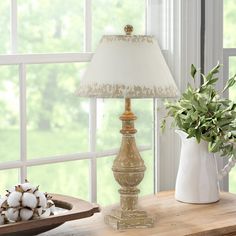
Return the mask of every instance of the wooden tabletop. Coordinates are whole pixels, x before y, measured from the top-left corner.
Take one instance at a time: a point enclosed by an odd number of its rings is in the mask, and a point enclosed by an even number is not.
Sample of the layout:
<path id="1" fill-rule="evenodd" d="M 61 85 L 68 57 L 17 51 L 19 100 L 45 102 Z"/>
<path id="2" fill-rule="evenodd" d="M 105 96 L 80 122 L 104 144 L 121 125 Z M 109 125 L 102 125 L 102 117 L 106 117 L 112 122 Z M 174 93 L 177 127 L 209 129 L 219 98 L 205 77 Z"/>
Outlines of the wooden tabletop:
<path id="1" fill-rule="evenodd" d="M 152 236 L 156 235 L 165 236 L 177 236 L 188 235 L 201 236 L 199 235 L 210 236 L 225 235 L 229 236 L 236 235 L 236 195 L 228 193 L 222 193 L 220 201 L 216 203 L 200 205 L 194 204 L 188 204 L 177 202 L 174 198 L 174 192 L 162 192 L 155 195 L 148 196 L 141 198 L 140 205 L 152 215 L 155 217 L 156 221 L 154 228 L 144 229 L 133 229 L 122 231 L 117 231 L 104 224 L 103 217 L 110 209 L 110 207 L 103 208 L 102 213 L 97 213 L 92 217 L 80 220 L 68 222 L 58 228 L 39 235 L 42 236 L 111 236 L 115 235 L 124 236 Z"/>

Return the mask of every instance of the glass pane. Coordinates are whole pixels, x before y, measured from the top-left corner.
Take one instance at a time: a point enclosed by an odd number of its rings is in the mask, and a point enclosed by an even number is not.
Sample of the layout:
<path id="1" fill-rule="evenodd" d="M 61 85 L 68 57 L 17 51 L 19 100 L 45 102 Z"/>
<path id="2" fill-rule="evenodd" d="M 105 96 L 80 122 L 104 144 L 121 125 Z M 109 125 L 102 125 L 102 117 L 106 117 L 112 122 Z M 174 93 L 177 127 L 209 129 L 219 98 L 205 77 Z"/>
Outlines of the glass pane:
<path id="1" fill-rule="evenodd" d="M 92 24 L 93 28 L 93 48 L 94 50 L 97 46 L 103 34 L 125 34 L 123 29 L 125 25 L 129 24 L 133 25 L 134 29 L 134 34 L 145 34 L 145 18 L 146 0 L 115 0 L 111 1 L 103 0 L 92 1 L 92 6 L 93 20 Z"/>
<path id="2" fill-rule="evenodd" d="M 80 160 L 78 161 L 74 161 L 62 163 L 44 165 L 40 166 L 30 167 L 28 169 L 28 174 L 27 178 L 32 184 L 36 185 L 40 185 L 40 190 L 44 192 L 61 194 L 78 197 L 85 200 L 89 200 L 89 160 Z"/>
<path id="3" fill-rule="evenodd" d="M 27 96 L 28 134 L 27 133 L 28 142 L 27 149 L 29 158 L 42 157 L 63 154 L 83 152 L 88 151 L 88 99 L 80 98 L 74 95 L 77 87 L 78 87 L 81 73 L 86 65 L 85 63 L 71 64 L 28 65 L 27 73 Z"/>
<path id="4" fill-rule="evenodd" d="M 0 66 L 0 141 L 1 139 L 0 146 L 0 162 L 6 161 L 10 161 L 19 159 L 19 93 L 18 70 L 18 66 Z"/>
<path id="5" fill-rule="evenodd" d="M 21 53 L 42 52 L 68 52 L 83 51 L 84 26 L 84 0 L 55 0 L 51 1 L 45 0 L 18 0 L 18 14 L 19 50 Z"/>
<path id="6" fill-rule="evenodd" d="M 236 14 L 235 15 L 236 9 L 236 5 L 235 0 L 225 0 L 223 1 L 224 5 L 224 43 L 224 47 L 227 48 L 236 47 L 236 34 L 235 30 Z"/>
<path id="7" fill-rule="evenodd" d="M 236 167 L 234 167 L 231 171 L 229 175 L 229 191 L 235 193 L 236 193 Z M 229 75 L 232 76 L 236 73 L 236 57 L 230 57 L 229 60 Z M 235 102 L 236 102 L 236 85 L 235 85 L 229 89 L 229 98 Z"/>
<path id="8" fill-rule="evenodd" d="M 153 137 L 153 118 L 154 120 L 153 113 L 153 99 L 133 99 L 132 102 L 132 109 L 136 116 L 137 116 L 137 120 L 135 122 L 135 126 L 137 130 L 136 137 L 137 146 L 138 145 L 143 145 L 152 147 Z"/>
<path id="9" fill-rule="evenodd" d="M 114 158 L 116 157 L 112 156 L 109 156 L 111 157 L 107 157 L 99 158 L 97 160 L 97 202 L 102 206 L 104 206 L 118 202 L 119 202 L 119 198 L 118 189 L 120 188 L 118 183 L 114 179 L 112 170 L 111 170 Z"/>
<path id="10" fill-rule="evenodd" d="M 18 178 L 19 174 L 18 169 L 12 169 L 8 170 L 0 170 L 0 196 L 2 196 L 6 194 L 6 190 L 11 188 L 17 184 L 19 183 Z"/>
<path id="11" fill-rule="evenodd" d="M 118 192 L 119 187 L 120 188 L 119 184 L 115 181 L 112 170 L 111 170 L 115 156 L 111 156 L 109 157 L 105 157 L 97 159 L 97 172 L 98 176 L 97 181 L 97 185 L 98 193 L 97 191 L 98 203 L 103 206 L 119 202 L 120 196 Z M 153 190 L 154 184 L 153 161 L 153 151 L 145 151 L 140 153 L 144 161 L 147 168 L 145 174 L 144 178 L 139 186 L 140 191 L 141 189 L 140 196 L 151 194 L 155 191 Z"/>
<path id="12" fill-rule="evenodd" d="M 229 77 L 231 77 L 236 74 L 236 57 L 229 57 Z M 236 85 L 235 85 L 229 89 L 229 98 L 232 100 L 236 102 Z"/>
<path id="13" fill-rule="evenodd" d="M 139 187 L 141 192 L 140 191 L 140 196 L 148 195 L 149 194 L 153 194 L 154 192 L 154 167 L 153 169 L 154 163 L 154 155 L 153 150 L 148 150 L 150 151 L 145 151 L 140 153 L 144 161 L 145 165 L 147 169 L 146 169 L 144 178 L 142 182 L 141 182 Z"/>
<path id="14" fill-rule="evenodd" d="M 10 51 L 10 1 L 0 1 L 0 39 L 0 54 L 5 54 Z"/>
<path id="15" fill-rule="evenodd" d="M 98 110 L 97 115 L 97 150 L 103 150 L 116 148 L 120 148 L 121 138 L 120 130 L 122 124 L 118 117 L 124 112 L 124 99 L 97 99 L 97 106 Z M 153 132 L 153 99 L 132 99 L 132 110 L 138 118 L 135 122 L 135 126 L 138 132 L 136 134 L 136 139 L 137 145 L 143 145 L 152 146 Z"/>
<path id="16" fill-rule="evenodd" d="M 121 122 L 118 117 L 122 114 L 124 108 L 123 106 L 124 100 L 122 99 L 97 99 L 97 145 L 96 147 L 98 151 L 109 149 L 118 148 L 120 147 L 121 139 L 120 128 L 121 130 Z"/>

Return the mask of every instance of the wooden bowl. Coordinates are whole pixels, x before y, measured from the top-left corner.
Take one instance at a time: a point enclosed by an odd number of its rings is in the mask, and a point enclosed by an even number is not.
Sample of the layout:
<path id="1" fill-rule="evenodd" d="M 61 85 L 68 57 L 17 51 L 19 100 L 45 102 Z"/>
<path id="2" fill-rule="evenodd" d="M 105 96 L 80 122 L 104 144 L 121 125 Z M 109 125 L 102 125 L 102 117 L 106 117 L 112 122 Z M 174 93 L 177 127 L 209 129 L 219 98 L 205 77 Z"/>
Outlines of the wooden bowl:
<path id="1" fill-rule="evenodd" d="M 55 215 L 49 217 L 44 219 L 38 219 L 13 223 L 6 224 L 4 225 L 0 225 L 0 235 L 9 236 L 23 235 L 26 236 L 39 234 L 52 229 L 61 225 L 67 221 L 75 220 L 92 216 L 95 212 L 100 212 L 100 209 L 98 205 L 90 203 L 89 202 L 72 197 L 63 195 L 55 194 L 49 194 L 51 195 L 56 207 L 60 209 L 59 211 L 56 211 Z"/>

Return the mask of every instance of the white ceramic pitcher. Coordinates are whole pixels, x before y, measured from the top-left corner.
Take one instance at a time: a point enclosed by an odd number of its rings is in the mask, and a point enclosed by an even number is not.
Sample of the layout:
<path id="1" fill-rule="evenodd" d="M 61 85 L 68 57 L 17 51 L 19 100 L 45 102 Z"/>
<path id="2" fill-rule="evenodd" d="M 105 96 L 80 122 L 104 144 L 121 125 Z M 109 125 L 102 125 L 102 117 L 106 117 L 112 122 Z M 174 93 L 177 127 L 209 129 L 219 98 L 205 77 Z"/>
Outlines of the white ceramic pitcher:
<path id="1" fill-rule="evenodd" d="M 181 138 L 182 144 L 180 158 L 179 168 L 176 181 L 175 196 L 176 200 L 183 202 L 190 203 L 199 203 L 197 204 L 210 203 L 215 202 L 219 200 L 219 180 L 229 172 L 235 164 L 235 159 L 231 158 L 229 162 L 219 174 L 218 173 L 216 161 L 214 154 L 208 151 L 208 143 L 204 141 L 197 143 L 196 139 L 194 138 L 187 139 L 187 135 L 184 131 L 176 130 L 176 132 Z"/>

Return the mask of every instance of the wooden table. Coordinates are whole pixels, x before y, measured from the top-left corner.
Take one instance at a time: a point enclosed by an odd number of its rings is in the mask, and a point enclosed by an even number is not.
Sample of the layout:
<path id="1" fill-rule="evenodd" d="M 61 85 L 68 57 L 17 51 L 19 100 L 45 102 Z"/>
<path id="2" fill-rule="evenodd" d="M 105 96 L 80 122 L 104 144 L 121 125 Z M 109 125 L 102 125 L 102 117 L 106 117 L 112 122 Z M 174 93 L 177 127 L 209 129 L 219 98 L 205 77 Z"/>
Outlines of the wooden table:
<path id="1" fill-rule="evenodd" d="M 115 231 L 103 223 L 103 216 L 110 208 L 104 208 L 101 213 L 97 213 L 92 217 L 85 219 L 64 223 L 66 224 L 40 235 L 41 236 L 111 236 L 115 235 L 124 236 L 153 236 L 157 235 L 164 236 L 169 236 L 192 235 L 197 236 L 201 235 L 208 236 L 226 235 L 229 236 L 236 235 L 236 195 L 228 193 L 222 193 L 220 202 L 202 205 L 180 203 L 175 200 L 173 192 L 161 192 L 156 195 L 148 196 L 141 198 L 140 205 L 154 216 L 156 220 L 154 228 L 144 229 L 132 229 L 124 231 Z"/>

